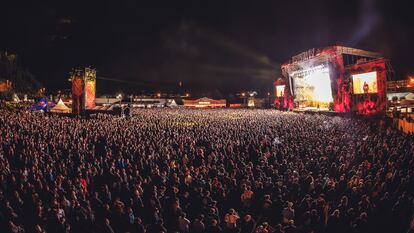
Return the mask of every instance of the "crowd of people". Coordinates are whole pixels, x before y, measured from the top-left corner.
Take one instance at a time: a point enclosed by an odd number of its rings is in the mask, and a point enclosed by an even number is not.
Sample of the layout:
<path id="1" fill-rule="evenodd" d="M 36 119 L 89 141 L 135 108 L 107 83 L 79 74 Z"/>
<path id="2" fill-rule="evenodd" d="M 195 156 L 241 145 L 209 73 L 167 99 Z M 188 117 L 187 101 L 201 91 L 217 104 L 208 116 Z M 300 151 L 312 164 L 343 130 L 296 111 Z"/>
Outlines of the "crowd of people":
<path id="1" fill-rule="evenodd" d="M 68 117 L 13 110 L 0 109 L 0 232 L 97 233 L 163 233 L 177 232 L 212 233 L 230 232 L 239 233 L 318 233 L 413 232 L 414 194 L 414 136 L 404 134 L 379 121 L 331 116 L 283 112 L 272 110 L 230 110 L 150 109 L 136 110 L 130 118 L 107 115 L 84 117 Z"/>

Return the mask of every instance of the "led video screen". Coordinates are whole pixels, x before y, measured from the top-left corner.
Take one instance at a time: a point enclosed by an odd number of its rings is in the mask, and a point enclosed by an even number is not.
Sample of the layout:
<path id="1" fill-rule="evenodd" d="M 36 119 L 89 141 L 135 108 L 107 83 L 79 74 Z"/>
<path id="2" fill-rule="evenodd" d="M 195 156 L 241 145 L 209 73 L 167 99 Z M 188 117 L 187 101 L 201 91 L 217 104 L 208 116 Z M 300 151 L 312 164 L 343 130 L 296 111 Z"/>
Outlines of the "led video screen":
<path id="1" fill-rule="evenodd" d="M 304 107 L 316 107 L 321 106 L 321 103 L 325 105 L 333 101 L 330 76 L 329 73 L 329 68 L 323 65 L 319 65 L 314 67 L 296 72 L 292 75 L 293 79 L 293 83 L 295 95 L 295 101 L 299 103 Z"/>
<path id="2" fill-rule="evenodd" d="M 96 80 L 86 80 L 85 85 L 85 105 L 86 109 L 91 109 L 95 107 L 95 100 L 96 84 Z"/>
<path id="3" fill-rule="evenodd" d="M 374 72 L 362 73 L 363 74 L 352 75 L 353 85 L 353 90 L 354 94 L 361 94 L 376 93 L 378 92 L 377 87 L 377 74 L 374 70 Z"/>
<path id="4" fill-rule="evenodd" d="M 284 96 L 285 86 L 286 85 L 277 85 L 276 88 L 276 96 L 278 97 L 282 97 Z"/>

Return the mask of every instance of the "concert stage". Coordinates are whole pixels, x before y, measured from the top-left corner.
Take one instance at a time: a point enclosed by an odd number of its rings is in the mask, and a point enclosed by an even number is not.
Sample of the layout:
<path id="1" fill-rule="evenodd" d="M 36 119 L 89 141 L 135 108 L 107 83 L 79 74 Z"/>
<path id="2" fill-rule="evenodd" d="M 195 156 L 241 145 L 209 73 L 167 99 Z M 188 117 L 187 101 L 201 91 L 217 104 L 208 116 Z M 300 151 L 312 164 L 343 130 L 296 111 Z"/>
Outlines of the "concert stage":
<path id="1" fill-rule="evenodd" d="M 281 66 L 283 77 L 275 81 L 275 99 L 274 103 L 275 107 L 282 109 L 314 111 L 329 111 L 347 113 L 355 113 L 363 115 L 369 115 L 386 112 L 386 82 L 392 71 L 388 60 L 383 58 L 381 54 L 364 50 L 335 45 L 320 49 L 312 49 L 292 57 L 290 61 Z"/>

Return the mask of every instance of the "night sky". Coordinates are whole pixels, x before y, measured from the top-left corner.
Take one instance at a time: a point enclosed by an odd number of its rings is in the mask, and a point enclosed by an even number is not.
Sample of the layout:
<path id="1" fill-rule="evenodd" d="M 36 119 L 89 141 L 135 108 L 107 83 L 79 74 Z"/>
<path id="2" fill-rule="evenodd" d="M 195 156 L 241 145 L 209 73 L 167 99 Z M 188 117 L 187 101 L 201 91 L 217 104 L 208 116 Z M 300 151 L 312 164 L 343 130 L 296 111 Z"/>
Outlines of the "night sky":
<path id="1" fill-rule="evenodd" d="M 97 68 L 99 77 L 126 81 L 122 83 L 100 79 L 97 84 L 99 93 L 109 93 L 122 90 L 126 92 L 153 91 L 175 91 L 180 80 L 184 88 L 196 92 L 217 92 L 225 94 L 243 90 L 256 90 L 263 93 L 271 90 L 272 81 L 279 75 L 278 66 L 293 55 L 314 47 L 322 47 L 337 43 L 380 52 L 390 59 L 399 79 L 414 71 L 414 26 L 414 19 L 409 1 L 365 0 L 330 1 L 310 0 L 273 1 L 269 0 L 247 1 L 196 1 L 138 1 L 72 0 L 68 1 L 10 1 L 1 4 L 0 23 L 0 49 L 18 54 L 22 66 L 26 67 L 50 90 L 69 88 L 68 73 L 72 67 L 91 66 Z"/>

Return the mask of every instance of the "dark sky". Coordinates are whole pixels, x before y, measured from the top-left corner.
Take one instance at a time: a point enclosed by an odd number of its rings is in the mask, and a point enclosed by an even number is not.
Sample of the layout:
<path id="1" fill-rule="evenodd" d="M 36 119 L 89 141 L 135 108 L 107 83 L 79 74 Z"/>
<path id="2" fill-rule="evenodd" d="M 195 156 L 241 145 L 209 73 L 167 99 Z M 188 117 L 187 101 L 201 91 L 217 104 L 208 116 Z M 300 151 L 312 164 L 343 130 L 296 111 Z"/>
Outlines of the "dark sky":
<path id="1" fill-rule="evenodd" d="M 98 80 L 98 91 L 102 93 L 111 91 L 174 90 L 180 80 L 185 88 L 192 90 L 230 92 L 250 89 L 264 92 L 271 89 L 272 80 L 278 75 L 277 67 L 292 56 L 309 48 L 326 46 L 337 43 L 380 52 L 390 59 L 397 73 L 401 77 L 414 70 L 413 56 L 414 50 L 414 19 L 409 1 L 365 0 L 330 1 L 314 0 L 269 0 L 247 1 L 240 0 L 198 1 L 155 1 L 122 0 L 20 1 L 1 3 L 0 24 L 0 49 L 16 53 L 20 56 L 21 64 L 29 69 L 48 89 L 69 88 L 68 73 L 72 67 L 91 66 L 98 68 L 98 76 L 132 82 L 126 83 Z"/>

